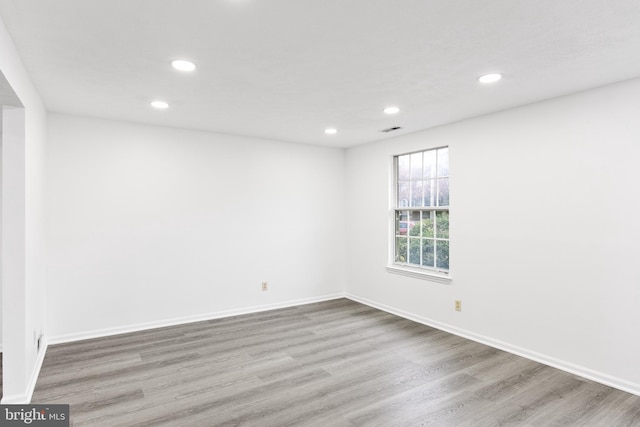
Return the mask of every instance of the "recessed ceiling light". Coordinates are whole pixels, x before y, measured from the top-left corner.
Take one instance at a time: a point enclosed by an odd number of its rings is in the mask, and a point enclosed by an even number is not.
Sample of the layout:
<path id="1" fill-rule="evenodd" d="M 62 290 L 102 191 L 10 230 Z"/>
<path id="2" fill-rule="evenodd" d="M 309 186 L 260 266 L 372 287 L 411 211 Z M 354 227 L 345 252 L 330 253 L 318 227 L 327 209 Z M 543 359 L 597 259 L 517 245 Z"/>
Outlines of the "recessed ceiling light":
<path id="1" fill-rule="evenodd" d="M 151 106 L 157 109 L 166 109 L 170 106 L 169 105 L 167 102 L 159 100 L 155 100 L 150 103 Z"/>
<path id="2" fill-rule="evenodd" d="M 337 129 L 333 128 L 328 128 L 324 130 L 325 134 L 332 135 L 337 133 Z"/>
<path id="3" fill-rule="evenodd" d="M 388 106 L 390 107 L 386 107 L 383 111 L 385 114 L 389 114 L 389 115 L 398 113 L 400 111 L 399 107 L 393 106 Z"/>
<path id="4" fill-rule="evenodd" d="M 181 71 L 189 72 L 194 71 L 196 67 L 194 63 L 186 60 L 175 60 L 171 62 L 171 63 L 173 67 L 174 68 Z"/>
<path id="5" fill-rule="evenodd" d="M 491 73 L 493 74 L 488 74 L 478 77 L 478 81 L 482 83 L 493 83 L 499 81 L 502 77 L 502 75 L 497 73 Z"/>

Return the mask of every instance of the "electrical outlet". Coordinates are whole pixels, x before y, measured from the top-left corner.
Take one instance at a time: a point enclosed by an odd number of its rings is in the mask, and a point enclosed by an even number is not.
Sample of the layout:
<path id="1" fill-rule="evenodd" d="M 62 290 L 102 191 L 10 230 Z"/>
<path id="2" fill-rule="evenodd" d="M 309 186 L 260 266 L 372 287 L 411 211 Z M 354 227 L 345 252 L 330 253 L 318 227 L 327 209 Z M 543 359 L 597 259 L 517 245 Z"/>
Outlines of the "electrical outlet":
<path id="1" fill-rule="evenodd" d="M 462 301 L 460 300 L 455 300 L 455 310 L 459 312 L 462 310 Z"/>
<path id="2" fill-rule="evenodd" d="M 267 291 L 268 289 L 268 283 L 266 282 L 262 282 L 262 291 Z"/>

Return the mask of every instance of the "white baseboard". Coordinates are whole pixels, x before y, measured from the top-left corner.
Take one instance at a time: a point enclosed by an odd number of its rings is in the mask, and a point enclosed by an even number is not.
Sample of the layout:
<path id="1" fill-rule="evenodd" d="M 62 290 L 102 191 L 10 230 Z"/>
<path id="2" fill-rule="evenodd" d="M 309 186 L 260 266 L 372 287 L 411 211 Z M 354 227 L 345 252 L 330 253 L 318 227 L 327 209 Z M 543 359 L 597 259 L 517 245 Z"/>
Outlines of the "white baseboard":
<path id="1" fill-rule="evenodd" d="M 561 360 L 495 339 L 481 335 L 411 313 L 403 310 L 353 295 L 346 293 L 345 297 L 352 300 L 425 325 L 508 352 L 570 373 L 632 394 L 640 396 L 640 384 L 635 383 L 568 362 Z"/>
<path id="2" fill-rule="evenodd" d="M 1 404 L 30 404 L 37 381 L 48 347 L 47 339 L 43 336 L 41 343 L 42 345 L 37 356 L 36 362 L 27 386 L 26 392 L 24 394 L 3 396 Z"/>
<path id="3" fill-rule="evenodd" d="M 48 343 L 52 345 L 72 342 L 115 335 L 184 324 L 215 319 L 254 313 L 282 308 L 308 304 L 336 299 L 345 297 L 345 293 L 336 293 L 327 295 L 296 300 L 292 300 L 271 304 L 241 308 L 197 315 L 168 319 L 157 321 L 104 329 L 52 336 L 48 338 Z"/>
<path id="4" fill-rule="evenodd" d="M 3 396 L 2 400 L 1 400 L 0 404 L 7 405 L 12 404 L 16 405 L 20 405 L 29 404 L 30 400 L 27 393 L 24 394 L 14 395 Z"/>

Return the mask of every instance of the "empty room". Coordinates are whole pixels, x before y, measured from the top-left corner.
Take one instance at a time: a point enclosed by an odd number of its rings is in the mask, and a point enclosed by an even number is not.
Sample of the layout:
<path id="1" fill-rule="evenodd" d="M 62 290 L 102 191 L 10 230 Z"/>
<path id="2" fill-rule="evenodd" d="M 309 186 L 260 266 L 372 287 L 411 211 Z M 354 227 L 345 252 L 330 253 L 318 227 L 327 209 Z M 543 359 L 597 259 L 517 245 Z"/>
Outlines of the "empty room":
<path id="1" fill-rule="evenodd" d="M 139 426 L 640 426 L 640 199 L 640 5 L 639 1 L 421 0 L 189 0 L 0 0 L 1 207 L 0 318 L 0 425 Z"/>

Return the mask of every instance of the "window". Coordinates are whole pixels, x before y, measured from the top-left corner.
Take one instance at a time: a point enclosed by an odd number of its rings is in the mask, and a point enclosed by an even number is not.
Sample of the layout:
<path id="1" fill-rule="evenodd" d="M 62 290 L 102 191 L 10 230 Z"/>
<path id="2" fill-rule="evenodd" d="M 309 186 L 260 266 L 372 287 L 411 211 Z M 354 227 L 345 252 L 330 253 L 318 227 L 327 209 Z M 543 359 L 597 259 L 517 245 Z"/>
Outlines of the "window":
<path id="1" fill-rule="evenodd" d="M 395 201 L 394 212 L 395 222 L 393 240 L 393 267 L 416 269 L 421 272 L 447 276 L 449 272 L 449 154 L 448 147 L 434 149 L 401 155 L 394 157 L 394 183 Z"/>

